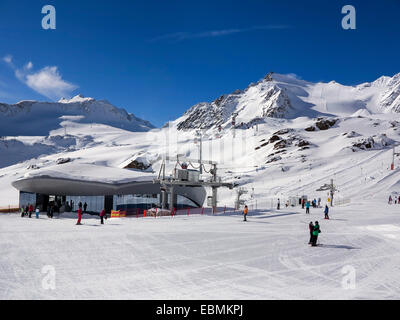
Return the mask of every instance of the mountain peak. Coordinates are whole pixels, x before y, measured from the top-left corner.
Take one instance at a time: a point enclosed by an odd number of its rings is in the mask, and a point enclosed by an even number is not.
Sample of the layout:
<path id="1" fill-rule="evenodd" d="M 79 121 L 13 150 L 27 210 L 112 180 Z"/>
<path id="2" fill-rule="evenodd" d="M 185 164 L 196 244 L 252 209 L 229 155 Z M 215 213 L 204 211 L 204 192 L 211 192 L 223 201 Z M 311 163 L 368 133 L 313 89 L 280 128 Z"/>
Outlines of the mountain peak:
<path id="1" fill-rule="evenodd" d="M 89 97 L 85 97 L 81 94 L 79 94 L 70 99 L 62 98 L 57 102 L 62 103 L 78 103 L 90 101 L 94 101 L 96 99 Z"/>
<path id="2" fill-rule="evenodd" d="M 251 83 L 245 90 L 236 90 L 230 94 L 223 95 L 211 102 L 198 103 L 185 112 L 183 116 L 174 121 L 178 129 L 207 129 L 216 128 L 220 129 L 235 127 L 247 127 L 264 121 L 268 118 L 279 118 L 294 119 L 298 117 L 306 117 L 313 118 L 321 116 L 349 116 L 360 109 L 364 109 L 371 113 L 387 113 L 391 112 L 400 113 L 400 73 L 390 77 L 381 77 L 374 82 L 361 84 L 357 86 L 349 86 L 343 85 L 333 80 L 327 83 L 323 82 L 314 83 L 302 79 L 295 74 L 281 74 L 270 71 L 264 78 L 255 83 Z"/>

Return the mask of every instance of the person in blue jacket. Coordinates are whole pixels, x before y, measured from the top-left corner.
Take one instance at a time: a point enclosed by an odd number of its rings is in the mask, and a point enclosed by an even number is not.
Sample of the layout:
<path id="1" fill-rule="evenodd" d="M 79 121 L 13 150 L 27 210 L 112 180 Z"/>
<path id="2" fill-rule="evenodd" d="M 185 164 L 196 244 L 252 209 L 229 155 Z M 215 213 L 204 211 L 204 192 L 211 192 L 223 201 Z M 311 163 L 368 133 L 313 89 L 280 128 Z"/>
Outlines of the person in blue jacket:
<path id="1" fill-rule="evenodd" d="M 306 210 L 306 214 L 309 214 L 310 212 L 310 201 L 307 201 L 305 204 Z"/>
<path id="2" fill-rule="evenodd" d="M 329 219 L 329 214 L 328 216 L 329 210 L 329 209 L 327 205 L 327 203 L 324 210 L 325 218 L 325 219 Z"/>

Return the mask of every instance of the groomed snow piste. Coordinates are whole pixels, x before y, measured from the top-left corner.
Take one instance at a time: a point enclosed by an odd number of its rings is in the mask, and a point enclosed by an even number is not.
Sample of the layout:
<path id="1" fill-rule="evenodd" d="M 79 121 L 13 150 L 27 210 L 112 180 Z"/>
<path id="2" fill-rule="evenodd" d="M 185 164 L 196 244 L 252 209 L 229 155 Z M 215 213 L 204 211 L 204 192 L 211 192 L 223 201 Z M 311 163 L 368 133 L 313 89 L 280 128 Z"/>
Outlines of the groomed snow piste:
<path id="1" fill-rule="evenodd" d="M 1 214 L 0 219 L 0 299 L 281 299 L 400 299 L 400 205 L 363 201 L 330 209 L 331 220 L 323 220 L 323 208 L 311 209 L 311 214 L 307 215 L 298 207 L 278 211 L 250 212 L 246 223 L 240 215 L 218 216 L 196 215 L 156 218 L 119 218 L 109 219 L 101 226 L 99 219 L 84 217 L 82 226 L 76 226 L 74 217 L 55 218 L 51 220 L 45 216 L 38 219 L 21 218 L 16 214 Z M 320 247 L 308 247 L 308 222 L 316 220 L 320 222 L 322 232 L 319 238 Z M 43 283 L 49 283 L 49 269 L 42 270 L 47 265 L 55 271 L 55 290 L 44 289 Z M 355 287 L 346 286 L 349 271 L 355 272 Z"/>

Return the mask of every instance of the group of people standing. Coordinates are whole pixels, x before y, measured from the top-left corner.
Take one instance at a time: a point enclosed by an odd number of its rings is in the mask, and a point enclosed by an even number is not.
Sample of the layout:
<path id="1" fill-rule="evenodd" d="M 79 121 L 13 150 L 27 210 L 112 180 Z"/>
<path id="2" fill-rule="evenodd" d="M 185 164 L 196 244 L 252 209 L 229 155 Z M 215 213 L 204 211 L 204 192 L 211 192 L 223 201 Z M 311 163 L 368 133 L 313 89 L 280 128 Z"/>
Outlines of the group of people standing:
<path id="1" fill-rule="evenodd" d="M 400 194 L 397 198 L 396 196 L 392 197 L 392 195 L 390 195 L 388 200 L 388 204 L 393 204 L 393 200 L 395 204 L 400 204 Z"/>
<path id="2" fill-rule="evenodd" d="M 24 207 L 22 206 L 20 210 L 21 214 L 21 218 L 27 216 L 31 219 L 33 212 L 35 212 L 36 218 L 39 219 L 40 210 L 38 206 L 37 205 L 36 210 L 32 204 L 28 204 L 28 205 Z M 83 203 L 79 202 L 78 207 L 78 219 L 76 225 L 82 225 L 81 221 L 83 212 L 86 212 L 87 208 L 87 203 L 81 204 Z M 47 215 L 49 218 L 53 218 L 53 215 L 55 210 L 55 206 L 51 205 L 48 205 L 47 210 Z M 100 221 L 101 219 L 101 224 L 104 224 L 104 219 L 108 219 L 104 209 L 99 213 Z M 83 206 L 83 211 L 82 209 Z"/>
<path id="3" fill-rule="evenodd" d="M 86 202 L 82 205 L 82 202 L 79 202 L 78 207 L 78 219 L 76 225 L 82 225 L 81 220 L 82 220 L 82 216 L 83 212 L 87 212 L 86 211 L 87 207 L 87 203 Z M 107 219 L 107 216 L 104 209 L 102 209 L 99 215 L 101 222 L 101 224 L 104 224 L 104 219 Z M 84 211 L 81 210 L 83 206 Z"/>
<path id="4" fill-rule="evenodd" d="M 36 210 L 35 210 L 32 204 L 28 204 L 27 206 L 23 207 L 21 207 L 21 217 L 28 216 L 30 218 L 31 218 L 34 211 L 35 211 L 36 218 L 39 218 L 39 213 L 40 211 L 38 207 L 37 206 Z"/>
<path id="5" fill-rule="evenodd" d="M 312 246 L 317 246 L 317 242 L 319 233 L 321 233 L 320 226 L 318 221 L 315 221 L 315 223 L 311 222 L 309 224 L 310 239 L 308 244 Z M 308 214 L 310 214 L 310 201 L 305 201 L 303 198 L 303 205 L 305 206 L 307 215 Z M 327 204 L 326 203 L 324 210 L 324 217 L 325 219 L 329 219 L 329 208 Z M 244 220 L 242 221 L 247 221 L 248 207 L 246 204 L 243 211 Z M 277 210 L 281 209 L 280 208 L 280 201 L 278 198 Z M 314 201 L 313 202 L 316 208 L 316 200 L 314 199 Z M 318 199 L 318 206 L 320 206 L 320 199 Z"/>
<path id="6" fill-rule="evenodd" d="M 321 198 L 318 198 L 318 200 L 314 198 L 312 201 L 311 201 L 303 198 L 298 201 L 301 203 L 302 207 L 302 209 L 312 206 L 314 208 L 321 207 Z"/>

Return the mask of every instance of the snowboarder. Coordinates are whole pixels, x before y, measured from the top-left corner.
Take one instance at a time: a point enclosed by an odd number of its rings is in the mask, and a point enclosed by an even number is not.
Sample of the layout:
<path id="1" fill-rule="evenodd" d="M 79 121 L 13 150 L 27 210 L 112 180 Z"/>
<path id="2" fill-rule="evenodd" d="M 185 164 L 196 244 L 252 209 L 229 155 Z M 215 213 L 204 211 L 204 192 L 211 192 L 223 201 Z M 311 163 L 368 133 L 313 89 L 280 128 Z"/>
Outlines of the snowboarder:
<path id="1" fill-rule="evenodd" d="M 309 243 L 307 244 L 311 244 L 312 242 L 313 237 L 313 233 L 314 225 L 312 221 L 309 223 L 309 230 L 310 236 Z"/>
<path id="2" fill-rule="evenodd" d="M 246 204 L 243 211 L 244 219 L 243 221 L 247 221 L 246 217 L 247 217 L 248 210 L 248 206 Z"/>
<path id="3" fill-rule="evenodd" d="M 38 219 L 39 219 L 39 215 L 40 211 L 38 206 L 35 211 L 36 217 Z"/>
<path id="4" fill-rule="evenodd" d="M 318 221 L 315 221 L 315 224 L 313 229 L 312 246 L 317 246 L 317 242 L 319 233 L 321 233 L 320 227 Z"/>
<path id="5" fill-rule="evenodd" d="M 78 220 L 76 224 L 77 225 L 81 225 L 82 214 L 82 210 L 80 207 L 78 210 Z"/>
<path id="6" fill-rule="evenodd" d="M 329 219 L 329 214 L 328 216 L 329 210 L 329 209 L 327 205 L 327 203 L 324 210 L 325 218 L 325 219 Z"/>
<path id="7" fill-rule="evenodd" d="M 84 212 L 86 212 L 87 208 L 87 203 L 85 202 L 83 206 Z"/>
<path id="8" fill-rule="evenodd" d="M 104 224 L 104 220 L 103 219 L 105 215 L 105 210 L 103 209 L 100 213 L 101 224 Z"/>
<path id="9" fill-rule="evenodd" d="M 280 199 L 278 198 L 277 206 L 277 210 L 280 210 Z"/>
<path id="10" fill-rule="evenodd" d="M 31 218 L 33 211 L 34 211 L 33 206 L 31 203 L 29 206 L 28 212 L 29 210 L 29 218 Z"/>
<path id="11" fill-rule="evenodd" d="M 305 205 L 306 207 L 306 214 L 310 214 L 310 209 L 309 211 L 310 207 L 310 201 L 307 201 Z"/>

